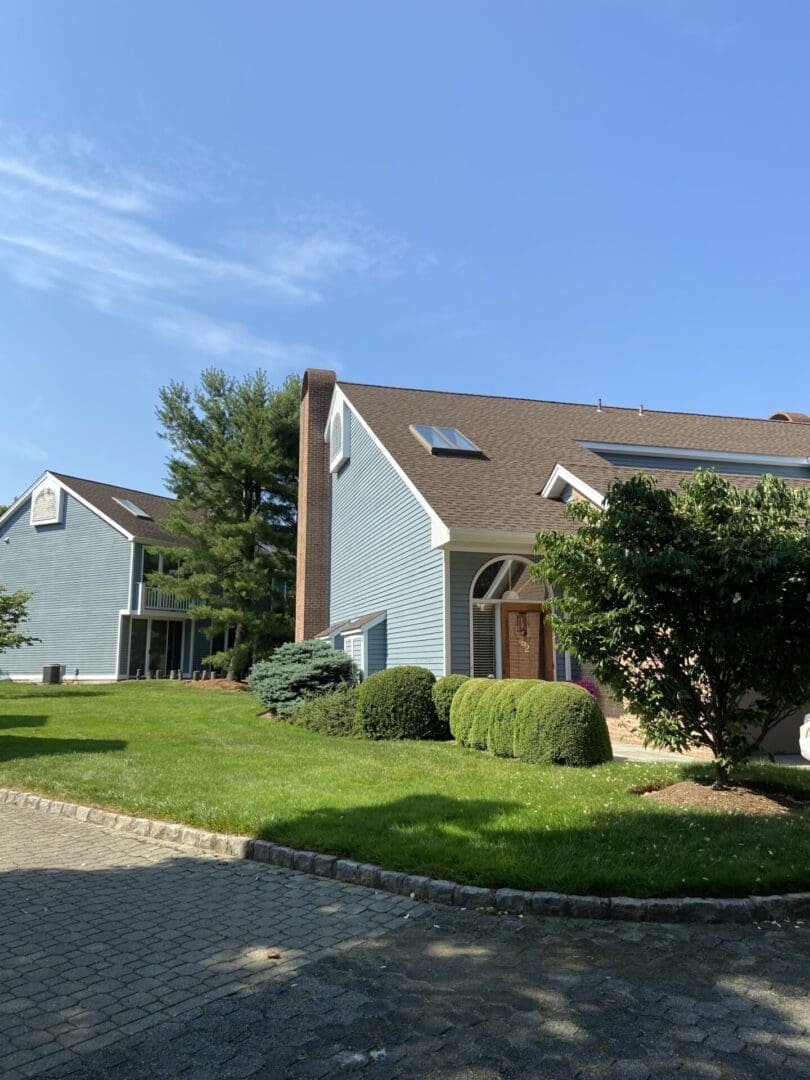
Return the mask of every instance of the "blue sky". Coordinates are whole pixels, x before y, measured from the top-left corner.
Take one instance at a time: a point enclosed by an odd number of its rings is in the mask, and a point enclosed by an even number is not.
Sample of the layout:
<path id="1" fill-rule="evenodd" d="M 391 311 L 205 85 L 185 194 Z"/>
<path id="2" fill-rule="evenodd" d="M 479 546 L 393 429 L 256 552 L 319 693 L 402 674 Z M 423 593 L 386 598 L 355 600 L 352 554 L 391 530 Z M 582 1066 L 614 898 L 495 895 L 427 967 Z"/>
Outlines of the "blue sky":
<path id="1" fill-rule="evenodd" d="M 810 8 L 804 3 L 689 0 L 310 2 L 151 3 L 5 0 L 0 9 L 0 500 L 8 501 L 46 467 L 150 490 L 161 490 L 167 446 L 156 437 L 157 388 L 172 379 L 194 382 L 207 364 L 239 374 L 263 366 L 278 380 L 309 365 L 332 366 L 346 379 L 480 392 L 762 416 L 781 408 L 810 410 L 810 140 Z"/>

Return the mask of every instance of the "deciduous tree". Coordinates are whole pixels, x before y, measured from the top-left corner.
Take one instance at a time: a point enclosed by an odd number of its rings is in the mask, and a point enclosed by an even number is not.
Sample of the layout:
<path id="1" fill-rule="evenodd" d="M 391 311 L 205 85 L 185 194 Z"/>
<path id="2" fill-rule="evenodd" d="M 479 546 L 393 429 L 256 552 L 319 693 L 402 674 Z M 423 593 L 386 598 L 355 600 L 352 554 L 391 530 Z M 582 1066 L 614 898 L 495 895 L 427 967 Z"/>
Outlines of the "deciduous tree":
<path id="1" fill-rule="evenodd" d="M 712 471 L 698 471 L 676 491 L 661 489 L 645 474 L 610 487 L 604 511 L 584 501 L 570 503 L 567 514 L 580 525 L 576 533 L 542 532 L 536 545 L 543 558 L 535 572 L 563 591 L 554 603 L 552 620 L 560 646 L 595 664 L 596 676 L 629 706 L 649 741 L 678 751 L 705 745 L 713 751 L 717 783 L 726 783 L 729 771 L 758 752 L 767 733 L 810 699 L 810 492 L 766 475 L 751 489 L 737 488 Z"/>
<path id="2" fill-rule="evenodd" d="M 29 617 L 27 605 L 33 594 L 23 590 L 9 592 L 0 583 L 0 653 L 10 649 L 32 644 L 40 640 L 36 637 L 23 633 L 19 629 L 20 625 L 27 621 Z"/>

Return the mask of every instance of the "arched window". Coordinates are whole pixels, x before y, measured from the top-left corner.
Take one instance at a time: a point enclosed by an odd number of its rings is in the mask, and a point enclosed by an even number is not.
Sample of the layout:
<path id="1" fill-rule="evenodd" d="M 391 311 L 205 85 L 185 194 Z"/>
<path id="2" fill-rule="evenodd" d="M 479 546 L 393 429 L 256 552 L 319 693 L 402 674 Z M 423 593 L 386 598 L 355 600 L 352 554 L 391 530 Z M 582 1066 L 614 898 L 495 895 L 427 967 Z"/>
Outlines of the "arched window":
<path id="1" fill-rule="evenodd" d="M 554 677 L 545 674 L 549 667 L 549 651 L 540 604 L 547 597 L 545 585 L 531 574 L 532 563 L 529 559 L 516 556 L 504 556 L 490 561 L 479 570 L 473 581 L 470 593 L 471 671 L 474 677 Z"/>

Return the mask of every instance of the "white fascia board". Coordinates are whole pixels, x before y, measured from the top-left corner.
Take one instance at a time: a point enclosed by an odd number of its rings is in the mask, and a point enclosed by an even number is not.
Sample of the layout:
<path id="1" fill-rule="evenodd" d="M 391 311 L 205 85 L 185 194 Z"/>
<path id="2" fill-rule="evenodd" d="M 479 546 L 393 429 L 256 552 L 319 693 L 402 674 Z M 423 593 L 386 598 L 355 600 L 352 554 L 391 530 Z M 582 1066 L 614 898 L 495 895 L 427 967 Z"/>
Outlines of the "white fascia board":
<path id="1" fill-rule="evenodd" d="M 69 494 L 93 513 L 130 541 L 134 539 L 133 534 L 100 510 L 93 504 L 75 491 L 63 481 L 49 473 L 45 474 L 50 477 L 64 489 Z"/>
<path id="2" fill-rule="evenodd" d="M 605 507 L 605 497 L 590 485 L 580 479 L 566 467 L 558 463 L 555 466 L 541 492 L 542 497 L 549 499 L 557 499 L 567 485 L 601 509 Z"/>
<path id="3" fill-rule="evenodd" d="M 352 402 L 342 391 L 339 386 L 335 387 L 326 430 L 328 432 L 333 410 L 340 394 L 340 402 L 345 402 L 353 415 L 363 427 L 377 447 L 428 515 L 431 521 L 431 527 L 432 547 L 441 546 L 435 542 L 435 536 L 440 535 L 447 531 L 447 527 L 413 482 L 362 416 Z"/>
<path id="4" fill-rule="evenodd" d="M 810 456 L 795 456 L 688 448 L 582 441 L 578 445 L 597 453 L 608 452 L 637 456 L 674 457 L 689 460 L 711 459 L 716 461 L 740 464 L 775 465 L 790 467 L 807 467 L 810 463 Z"/>
<path id="5" fill-rule="evenodd" d="M 446 529 L 446 539 L 441 544 L 433 545 L 448 550 L 486 552 L 495 555 L 533 553 L 537 535 L 536 531 L 522 531 L 458 528 Z"/>
<path id="6" fill-rule="evenodd" d="M 0 527 L 15 514 L 26 500 L 30 498 L 35 489 L 47 478 L 52 475 L 46 470 L 16 499 L 0 517 Z"/>

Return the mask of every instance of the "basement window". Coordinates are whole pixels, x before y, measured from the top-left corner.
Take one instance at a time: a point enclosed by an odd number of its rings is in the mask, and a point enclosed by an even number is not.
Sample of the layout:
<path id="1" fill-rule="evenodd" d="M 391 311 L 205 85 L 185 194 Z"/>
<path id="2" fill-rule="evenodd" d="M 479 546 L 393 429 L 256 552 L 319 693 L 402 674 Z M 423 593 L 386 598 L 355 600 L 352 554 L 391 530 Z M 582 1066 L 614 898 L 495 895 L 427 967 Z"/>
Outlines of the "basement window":
<path id="1" fill-rule="evenodd" d="M 483 453 L 478 446 L 457 429 L 448 427 L 442 427 L 420 424 L 411 424 L 410 431 L 434 456 L 449 455 L 484 457 Z"/>

